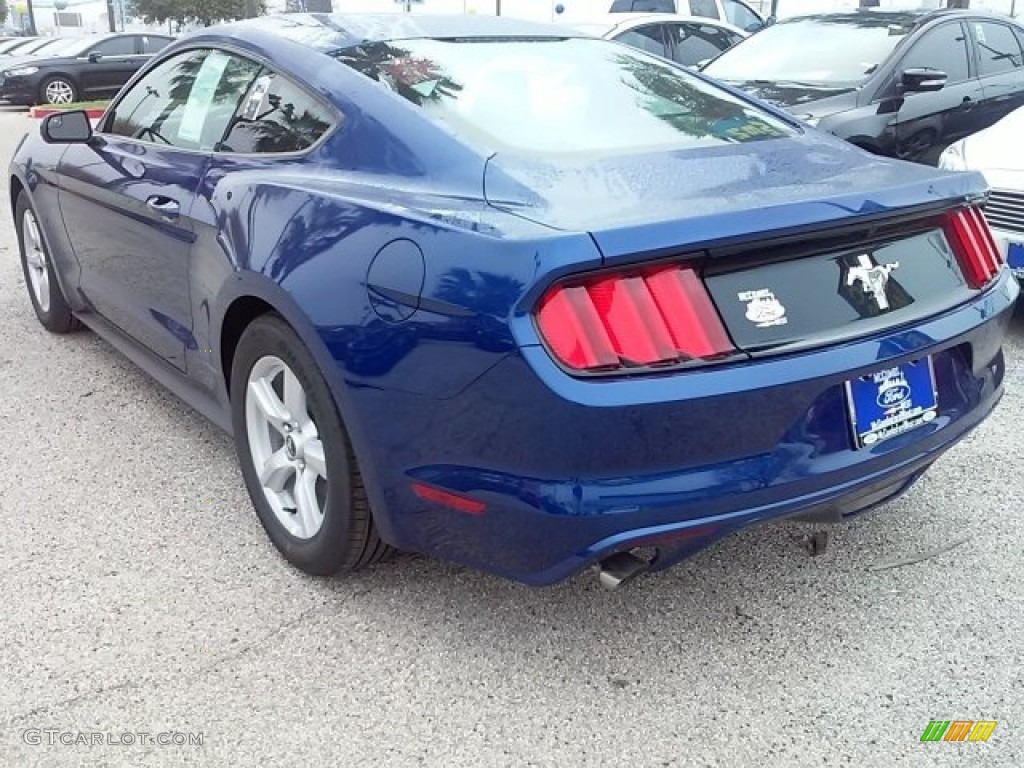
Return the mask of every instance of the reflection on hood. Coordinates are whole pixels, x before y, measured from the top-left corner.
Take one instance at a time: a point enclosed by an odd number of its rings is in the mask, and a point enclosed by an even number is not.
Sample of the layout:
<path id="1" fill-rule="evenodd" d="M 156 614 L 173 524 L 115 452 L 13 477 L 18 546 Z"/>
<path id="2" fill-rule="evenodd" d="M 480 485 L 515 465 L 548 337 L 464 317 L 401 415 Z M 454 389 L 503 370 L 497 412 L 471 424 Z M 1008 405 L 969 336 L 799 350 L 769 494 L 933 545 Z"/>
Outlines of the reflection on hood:
<path id="1" fill-rule="evenodd" d="M 735 82 L 727 81 L 732 85 L 759 99 L 780 107 L 787 108 L 806 104 L 833 97 L 856 90 L 854 86 L 814 86 L 802 84 L 778 82 L 752 81 Z"/>

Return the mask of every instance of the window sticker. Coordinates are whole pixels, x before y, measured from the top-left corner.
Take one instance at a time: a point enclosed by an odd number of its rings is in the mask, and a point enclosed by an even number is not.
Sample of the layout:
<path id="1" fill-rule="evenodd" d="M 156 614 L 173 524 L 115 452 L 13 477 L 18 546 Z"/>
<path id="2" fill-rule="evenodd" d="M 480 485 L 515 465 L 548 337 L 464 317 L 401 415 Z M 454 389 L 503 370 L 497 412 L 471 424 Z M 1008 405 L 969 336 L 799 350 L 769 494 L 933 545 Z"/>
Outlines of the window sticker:
<path id="1" fill-rule="evenodd" d="M 179 140 L 199 144 L 201 141 L 204 124 L 217 93 L 217 88 L 231 57 L 219 51 L 212 51 L 205 58 L 191 88 L 178 131 Z"/>

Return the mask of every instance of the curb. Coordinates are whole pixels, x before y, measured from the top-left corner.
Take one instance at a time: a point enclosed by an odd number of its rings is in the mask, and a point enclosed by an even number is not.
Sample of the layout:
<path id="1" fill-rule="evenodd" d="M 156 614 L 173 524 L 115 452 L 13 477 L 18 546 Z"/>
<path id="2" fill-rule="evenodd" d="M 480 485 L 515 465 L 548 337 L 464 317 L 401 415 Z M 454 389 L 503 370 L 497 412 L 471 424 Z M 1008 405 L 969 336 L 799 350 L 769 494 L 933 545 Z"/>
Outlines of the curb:
<path id="1" fill-rule="evenodd" d="M 45 107 L 37 106 L 30 109 L 30 116 L 33 118 L 43 118 L 66 110 L 56 107 Z M 105 111 L 105 108 L 92 108 L 84 110 L 90 120 L 95 120 L 101 118 Z"/>

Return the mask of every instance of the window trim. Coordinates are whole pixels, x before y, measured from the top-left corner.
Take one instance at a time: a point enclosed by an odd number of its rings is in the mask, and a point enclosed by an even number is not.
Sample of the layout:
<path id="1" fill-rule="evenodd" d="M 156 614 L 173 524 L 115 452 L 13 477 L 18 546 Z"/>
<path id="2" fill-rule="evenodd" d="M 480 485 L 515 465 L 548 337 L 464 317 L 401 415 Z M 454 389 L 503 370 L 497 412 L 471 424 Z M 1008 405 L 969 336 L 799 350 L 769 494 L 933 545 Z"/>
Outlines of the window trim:
<path id="1" fill-rule="evenodd" d="M 162 56 L 152 55 L 151 63 L 139 70 L 108 107 L 100 123 L 96 126 L 95 134 L 108 140 L 124 141 L 183 153 L 203 155 L 211 158 L 222 157 L 259 158 L 263 157 L 292 159 L 302 157 L 318 150 L 345 122 L 344 115 L 325 97 L 299 82 L 299 78 L 274 65 L 269 59 L 233 45 L 203 45 L 198 43 L 164 52 Z M 318 140 L 305 149 L 291 152 L 259 153 L 219 152 L 212 150 L 194 149 L 169 145 L 108 132 L 107 125 L 113 118 L 117 108 L 130 91 L 151 72 L 165 62 L 180 55 L 195 51 L 206 51 L 215 50 L 252 61 L 261 67 L 256 77 L 265 69 L 283 76 L 326 108 L 332 118 L 331 125 Z M 255 77 L 244 95 L 247 95 L 255 82 Z"/>
<path id="2" fill-rule="evenodd" d="M 976 31 L 970 24 L 985 24 L 1003 27 L 1009 31 L 1011 37 L 1018 45 L 1022 59 L 1024 65 L 1024 40 L 1021 33 L 1012 26 L 997 19 L 993 19 L 976 17 L 964 20 L 968 26 L 968 32 L 971 43 L 976 71 L 976 77 L 980 80 L 1008 75 L 1016 71 L 1024 74 L 1024 66 L 1011 68 L 1000 72 L 986 73 L 982 72 L 982 51 L 980 43 L 975 37 Z"/>

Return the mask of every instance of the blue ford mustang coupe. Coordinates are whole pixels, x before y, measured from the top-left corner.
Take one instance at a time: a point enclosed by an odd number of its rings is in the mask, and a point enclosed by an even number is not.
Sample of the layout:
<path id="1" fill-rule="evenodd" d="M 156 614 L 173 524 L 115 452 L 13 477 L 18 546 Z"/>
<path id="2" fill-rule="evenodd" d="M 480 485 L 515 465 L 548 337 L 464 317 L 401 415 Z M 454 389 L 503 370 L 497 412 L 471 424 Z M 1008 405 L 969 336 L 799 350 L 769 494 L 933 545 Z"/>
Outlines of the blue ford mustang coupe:
<path id="1" fill-rule="evenodd" d="M 86 324 L 196 409 L 233 434 L 247 489 L 269 538 L 292 564 L 312 574 L 329 574 L 368 565 L 396 548 L 427 553 L 536 585 L 549 584 L 598 563 L 608 585 L 644 570 L 660 570 L 740 527 L 785 516 L 838 520 L 897 496 L 991 412 L 1003 392 L 1003 336 L 1018 291 L 978 210 L 987 193 L 983 178 L 874 157 L 732 90 L 635 49 L 508 18 L 396 16 L 287 15 L 201 31 L 170 45 L 133 78 L 94 128 L 81 112 L 52 116 L 20 144 L 11 168 L 9 191 L 30 298 L 41 324 L 58 334 Z"/>

